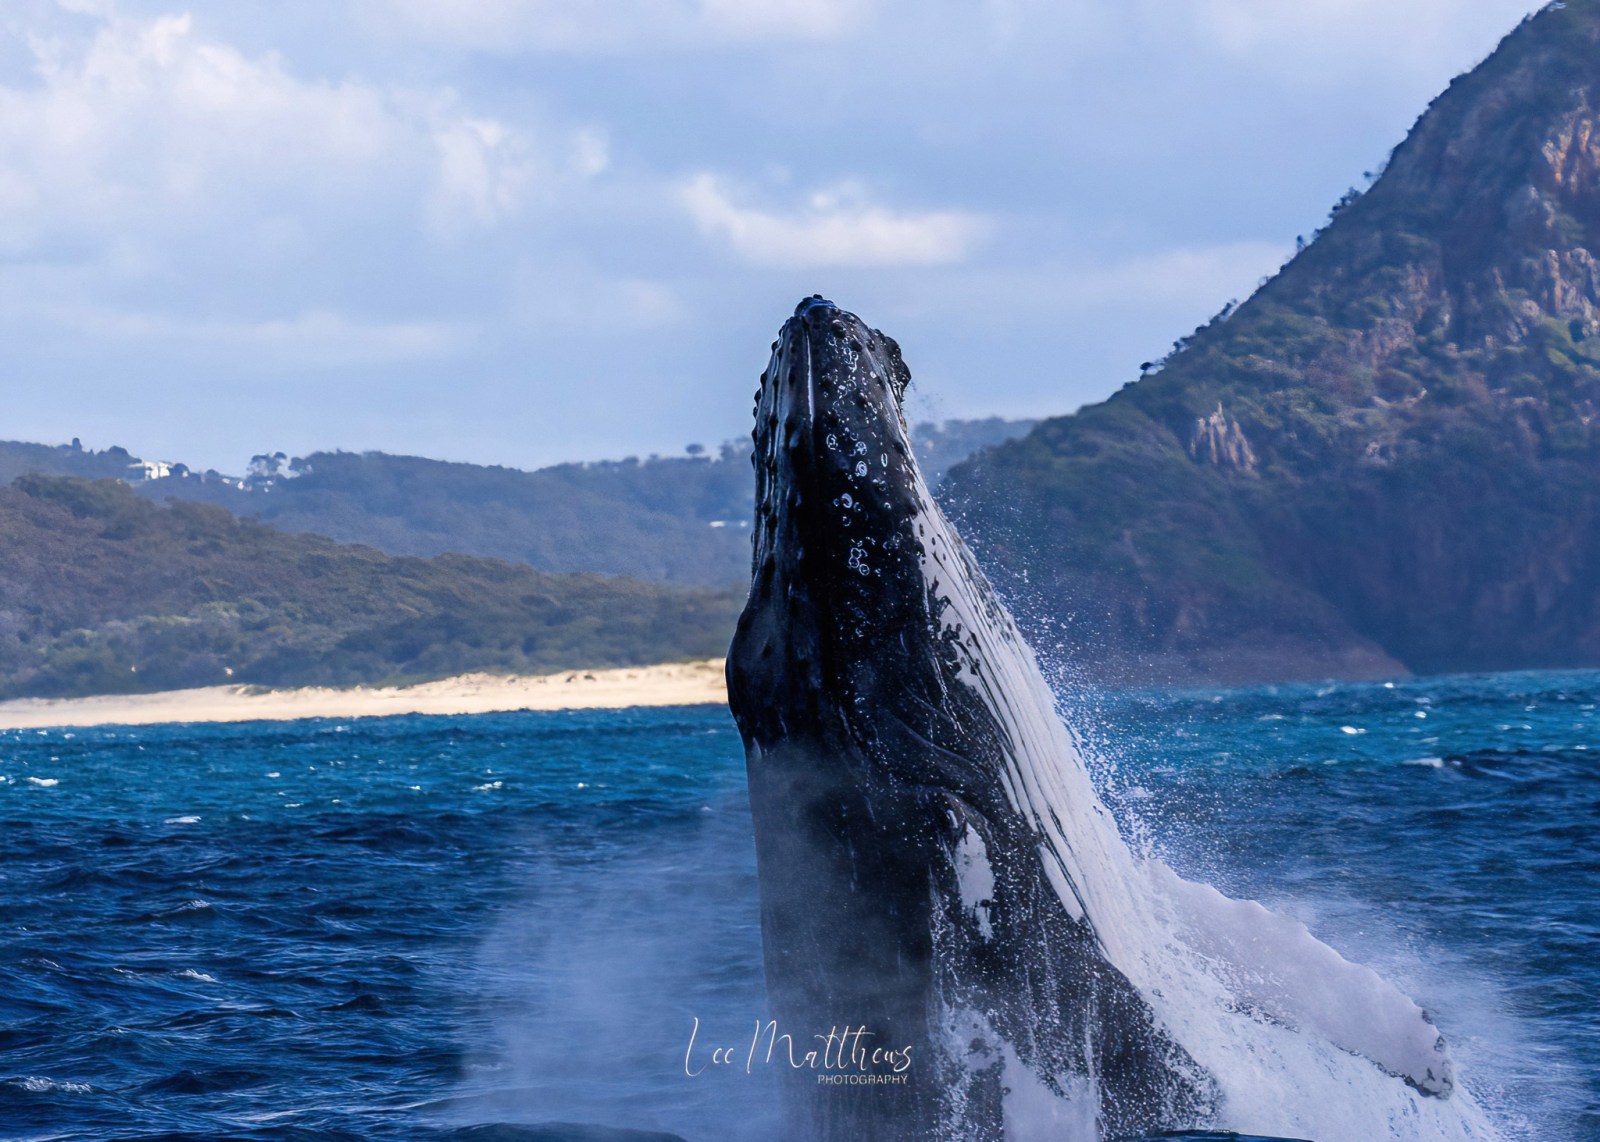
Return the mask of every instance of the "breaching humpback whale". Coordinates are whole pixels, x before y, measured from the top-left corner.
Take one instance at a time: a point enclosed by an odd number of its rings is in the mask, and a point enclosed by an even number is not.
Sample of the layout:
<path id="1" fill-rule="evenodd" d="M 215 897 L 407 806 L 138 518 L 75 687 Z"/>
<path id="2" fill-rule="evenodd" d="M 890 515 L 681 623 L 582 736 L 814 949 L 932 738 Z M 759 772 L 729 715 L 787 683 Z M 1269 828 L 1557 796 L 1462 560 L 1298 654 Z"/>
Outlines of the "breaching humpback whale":
<path id="1" fill-rule="evenodd" d="M 1325 1142 L 1493 1137 L 1430 1019 L 1397 989 L 1318 942 L 1298 922 L 1190 882 L 1129 848 L 1094 790 L 1079 748 L 1016 625 L 928 491 L 912 454 L 900 406 L 910 377 L 896 342 L 820 297 L 808 298 L 783 327 L 756 397 L 753 579 L 727 662 L 730 703 L 745 743 L 758 863 L 765 965 L 774 1026 L 802 1041 L 859 1026 L 864 1044 L 908 1053 L 902 1079 L 857 1085 L 821 1081 L 813 1068 L 783 1066 L 789 1137 L 828 1140 L 1118 1139 L 1204 1128 L 1293 1135 Z M 849 1067 L 881 1072 L 863 1052 Z"/>

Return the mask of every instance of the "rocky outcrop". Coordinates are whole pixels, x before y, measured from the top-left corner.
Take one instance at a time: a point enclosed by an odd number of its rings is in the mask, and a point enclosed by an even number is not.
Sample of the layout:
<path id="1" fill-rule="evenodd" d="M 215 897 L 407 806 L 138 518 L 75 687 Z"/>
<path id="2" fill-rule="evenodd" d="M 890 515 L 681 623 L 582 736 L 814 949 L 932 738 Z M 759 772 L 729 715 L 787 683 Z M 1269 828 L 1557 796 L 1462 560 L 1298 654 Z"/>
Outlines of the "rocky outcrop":
<path id="1" fill-rule="evenodd" d="M 1252 474 L 1256 473 L 1258 461 L 1240 425 L 1229 417 L 1219 403 L 1211 414 L 1197 419 L 1188 444 L 1188 453 L 1194 458 L 1222 470 Z"/>

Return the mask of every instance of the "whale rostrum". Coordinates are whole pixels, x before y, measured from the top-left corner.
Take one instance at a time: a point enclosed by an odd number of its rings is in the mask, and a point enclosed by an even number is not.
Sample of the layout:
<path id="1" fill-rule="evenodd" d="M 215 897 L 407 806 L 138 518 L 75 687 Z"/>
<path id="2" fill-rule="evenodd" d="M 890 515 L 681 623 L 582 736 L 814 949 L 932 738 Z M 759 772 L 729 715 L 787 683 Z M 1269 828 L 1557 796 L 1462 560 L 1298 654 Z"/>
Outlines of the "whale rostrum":
<path id="1" fill-rule="evenodd" d="M 794 1139 L 1124 1139 L 1172 1130 L 1218 1128 L 1334 1139 L 1390 1137 L 1361 1131 L 1403 1120 L 1406 1138 L 1492 1137 L 1428 1016 L 1395 988 L 1316 941 L 1298 922 L 1190 882 L 1128 847 L 1094 789 L 1077 740 L 1061 719 L 1032 651 L 921 478 L 900 408 L 910 377 L 896 342 L 820 297 L 810 297 L 783 326 L 755 400 L 753 582 L 728 657 L 729 701 L 745 743 L 760 887 L 764 958 L 772 1016 L 787 1029 L 863 1028 L 856 1041 L 910 1059 L 892 1078 L 834 1081 L 807 1068 L 784 1068 L 787 1128 Z M 850 1063 L 858 1073 L 883 1072 L 863 1050 Z"/>

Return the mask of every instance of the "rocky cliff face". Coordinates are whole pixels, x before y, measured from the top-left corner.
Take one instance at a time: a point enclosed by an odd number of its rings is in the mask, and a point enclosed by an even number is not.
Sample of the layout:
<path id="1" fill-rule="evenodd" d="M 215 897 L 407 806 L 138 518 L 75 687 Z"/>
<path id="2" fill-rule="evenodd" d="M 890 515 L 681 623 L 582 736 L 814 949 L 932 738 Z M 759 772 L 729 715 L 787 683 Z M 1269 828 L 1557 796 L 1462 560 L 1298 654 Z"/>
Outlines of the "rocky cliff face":
<path id="1" fill-rule="evenodd" d="M 953 472 L 948 485 L 978 546 L 1043 613 L 1064 614 L 1069 649 L 1092 673 L 1145 677 L 1275 677 L 1600 664 L 1600 195 L 1600 0 L 1572 0 L 1531 17 L 1480 67 L 1455 81 L 1425 113 L 1370 189 L 1341 202 L 1327 228 L 1242 307 L 1198 331 L 1158 369 L 1102 404 L 1053 421 Z"/>

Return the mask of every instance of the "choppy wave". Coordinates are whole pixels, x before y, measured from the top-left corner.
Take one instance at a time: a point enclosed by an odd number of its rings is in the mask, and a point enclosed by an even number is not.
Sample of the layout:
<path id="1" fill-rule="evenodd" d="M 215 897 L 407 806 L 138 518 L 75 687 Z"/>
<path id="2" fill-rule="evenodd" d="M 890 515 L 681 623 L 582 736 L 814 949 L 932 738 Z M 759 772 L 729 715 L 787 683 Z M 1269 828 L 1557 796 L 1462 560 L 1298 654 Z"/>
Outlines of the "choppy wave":
<path id="1" fill-rule="evenodd" d="M 599 1123 L 707 1140 L 773 1138 L 772 1091 L 760 1071 L 685 1077 L 682 1058 L 692 1020 L 730 1040 L 745 1038 L 763 1009 L 753 860 L 738 738 L 722 712 L 684 711 L 517 715 L 0 734 L 0 861 L 7 901 L 0 968 L 0 1119 L 6 1136 L 258 1138 L 295 1136 L 416 1137 L 581 1137 L 549 1123 Z M 1600 674 L 1539 674 L 1357 686 L 1129 695 L 1074 710 L 1074 724 L 1090 726 L 1099 782 L 1126 829 L 1184 875 L 1269 904 L 1413 995 L 1446 1029 L 1464 1074 L 1513 1137 L 1580 1140 L 1600 1136 L 1600 968 L 1594 961 L 1600 869 L 1593 824 L 1600 801 Z"/>

